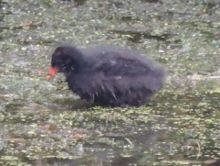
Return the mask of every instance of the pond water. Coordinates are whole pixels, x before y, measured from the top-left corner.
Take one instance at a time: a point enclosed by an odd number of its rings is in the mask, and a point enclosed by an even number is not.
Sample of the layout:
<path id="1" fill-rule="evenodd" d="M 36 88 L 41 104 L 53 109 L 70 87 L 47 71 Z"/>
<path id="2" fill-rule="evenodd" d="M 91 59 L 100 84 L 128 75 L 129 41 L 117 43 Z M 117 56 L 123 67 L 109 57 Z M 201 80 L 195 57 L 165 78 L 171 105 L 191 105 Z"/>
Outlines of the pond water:
<path id="1" fill-rule="evenodd" d="M 186 0 L 182 1 L 164 0 L 126 0 L 122 1 L 112 0 L 107 1 L 97 0 L 28 0 L 1 0 L 0 5 L 0 165 L 6 165 L 67 166 L 72 165 L 111 166 L 148 166 L 152 165 L 165 166 L 196 166 L 200 165 L 215 166 L 220 165 L 220 69 L 220 3 L 216 0 Z M 77 46 L 84 47 L 102 44 L 111 44 L 128 47 L 138 50 L 161 64 L 167 71 L 167 78 L 164 88 L 145 106 L 137 108 L 114 108 L 92 107 L 87 104 L 69 91 L 62 75 L 50 82 L 45 79 L 50 64 L 51 54 L 56 46 L 61 43 L 71 43 Z"/>

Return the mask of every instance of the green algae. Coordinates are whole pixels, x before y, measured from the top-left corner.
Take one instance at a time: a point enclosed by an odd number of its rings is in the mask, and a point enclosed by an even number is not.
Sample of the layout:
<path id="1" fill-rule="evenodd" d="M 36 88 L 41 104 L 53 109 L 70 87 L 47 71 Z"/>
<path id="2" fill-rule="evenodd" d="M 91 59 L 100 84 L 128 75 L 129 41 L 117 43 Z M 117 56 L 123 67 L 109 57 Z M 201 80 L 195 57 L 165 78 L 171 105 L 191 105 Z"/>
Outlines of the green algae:
<path id="1" fill-rule="evenodd" d="M 5 0 L 0 2 L 0 155 L 0 165 L 185 165 L 213 165 L 219 163 L 220 139 L 219 105 L 220 92 L 219 85 L 220 43 L 219 38 L 220 16 L 219 3 L 214 1 L 173 1 L 169 0 L 151 1 L 135 1 L 127 0 L 120 2 L 114 0 L 108 1 L 60 1 L 56 0 L 26 1 Z M 111 108 L 93 107 L 80 100 L 69 91 L 62 76 L 58 76 L 55 80 L 50 82 L 45 79 L 50 62 L 51 53 L 58 43 L 68 42 L 84 47 L 88 45 L 104 44 L 114 44 L 134 48 L 147 55 L 159 62 L 166 68 L 168 77 L 164 88 L 152 98 L 151 102 L 144 106 L 137 108 Z"/>

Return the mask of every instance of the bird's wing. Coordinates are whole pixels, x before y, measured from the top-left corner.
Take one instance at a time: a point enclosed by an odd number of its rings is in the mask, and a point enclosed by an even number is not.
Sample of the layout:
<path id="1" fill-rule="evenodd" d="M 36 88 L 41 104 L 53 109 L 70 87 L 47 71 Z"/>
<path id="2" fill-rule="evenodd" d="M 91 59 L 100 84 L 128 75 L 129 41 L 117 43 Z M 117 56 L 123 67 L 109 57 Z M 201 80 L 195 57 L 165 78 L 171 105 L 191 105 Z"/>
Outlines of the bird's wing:
<path id="1" fill-rule="evenodd" d="M 152 65 L 147 65 L 139 59 L 124 57 L 120 57 L 120 56 L 118 57 L 114 57 L 106 58 L 106 57 L 101 60 L 93 66 L 93 70 L 96 72 L 101 72 L 105 74 L 103 75 L 110 76 L 133 76 L 144 75 L 150 72 L 151 72 L 152 68 L 150 66 Z"/>

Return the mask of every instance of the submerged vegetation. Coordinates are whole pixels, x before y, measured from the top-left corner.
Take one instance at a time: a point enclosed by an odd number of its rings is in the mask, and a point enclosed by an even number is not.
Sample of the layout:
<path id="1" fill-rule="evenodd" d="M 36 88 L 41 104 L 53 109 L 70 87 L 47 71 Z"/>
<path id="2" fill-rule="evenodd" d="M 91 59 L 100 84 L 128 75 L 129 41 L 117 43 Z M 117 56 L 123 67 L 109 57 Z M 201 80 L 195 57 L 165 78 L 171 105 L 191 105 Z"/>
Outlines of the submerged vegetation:
<path id="1" fill-rule="evenodd" d="M 36 1 L 10 0 L 1 0 L 0 5 L 0 154 L 0 165 L 115 165 L 162 165 L 166 166 L 204 165 L 210 166 L 219 165 L 220 151 L 220 115 L 219 111 L 220 87 L 220 40 L 219 36 L 220 20 L 220 3 L 216 1 L 189 0 L 185 1 L 161 0 L 127 0 L 123 1 L 111 0 L 107 1 L 95 0 L 74 1 L 70 0 L 42 0 Z M 62 75 L 50 82 L 45 79 L 50 62 L 51 54 L 54 49 L 59 43 L 71 43 L 83 47 L 105 43 L 129 47 L 140 51 L 162 64 L 167 70 L 167 79 L 164 88 L 152 98 L 151 102 L 142 107 L 115 108 L 91 107 L 84 102 L 80 100 L 69 91 Z"/>

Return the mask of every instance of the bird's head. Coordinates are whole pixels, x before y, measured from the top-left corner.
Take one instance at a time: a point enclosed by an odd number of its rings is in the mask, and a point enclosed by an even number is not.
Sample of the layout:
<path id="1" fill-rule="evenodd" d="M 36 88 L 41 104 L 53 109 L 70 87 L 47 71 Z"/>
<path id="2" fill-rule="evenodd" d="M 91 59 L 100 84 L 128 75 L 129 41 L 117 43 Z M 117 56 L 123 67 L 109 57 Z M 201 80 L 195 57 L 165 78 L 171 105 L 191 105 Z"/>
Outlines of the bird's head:
<path id="1" fill-rule="evenodd" d="M 75 47 L 67 46 L 59 46 L 61 47 L 57 47 L 52 55 L 51 66 L 49 70 L 49 79 L 51 79 L 59 72 L 66 74 L 70 73 L 79 68 L 79 66 L 83 60 L 83 56 L 81 52 L 77 49 Z"/>

